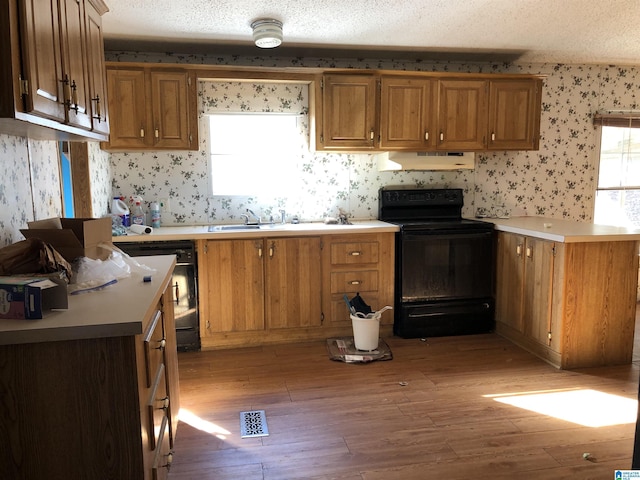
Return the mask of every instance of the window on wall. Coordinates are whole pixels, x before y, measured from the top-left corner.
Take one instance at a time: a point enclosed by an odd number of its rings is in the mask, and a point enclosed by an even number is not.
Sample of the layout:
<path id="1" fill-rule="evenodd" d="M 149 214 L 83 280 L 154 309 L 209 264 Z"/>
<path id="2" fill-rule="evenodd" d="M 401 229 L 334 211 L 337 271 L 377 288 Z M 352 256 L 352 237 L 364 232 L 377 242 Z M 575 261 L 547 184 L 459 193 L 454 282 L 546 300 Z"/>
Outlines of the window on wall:
<path id="1" fill-rule="evenodd" d="M 594 223 L 601 224 L 640 228 L 640 129 L 634 126 L 622 126 L 602 125 L 601 130 L 599 171 L 595 202 Z M 633 125 L 633 121 L 628 124 Z"/>
<path id="2" fill-rule="evenodd" d="M 211 193 L 215 195 L 278 196 L 291 192 L 299 183 L 299 164 L 302 152 L 306 145 L 306 138 L 302 129 L 300 115 L 279 113 L 223 113 L 205 115 L 208 131 Z"/>

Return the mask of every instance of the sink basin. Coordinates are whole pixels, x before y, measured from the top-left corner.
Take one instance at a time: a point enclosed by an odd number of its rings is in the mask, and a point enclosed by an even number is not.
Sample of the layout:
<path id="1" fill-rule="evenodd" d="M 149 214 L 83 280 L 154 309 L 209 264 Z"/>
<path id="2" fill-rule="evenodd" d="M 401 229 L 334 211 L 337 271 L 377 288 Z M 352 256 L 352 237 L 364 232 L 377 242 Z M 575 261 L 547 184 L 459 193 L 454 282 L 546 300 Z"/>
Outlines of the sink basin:
<path id="1" fill-rule="evenodd" d="M 229 225 L 210 225 L 208 229 L 209 232 L 223 231 L 236 230 L 252 230 L 259 229 L 261 225 L 253 224 L 233 224 Z"/>

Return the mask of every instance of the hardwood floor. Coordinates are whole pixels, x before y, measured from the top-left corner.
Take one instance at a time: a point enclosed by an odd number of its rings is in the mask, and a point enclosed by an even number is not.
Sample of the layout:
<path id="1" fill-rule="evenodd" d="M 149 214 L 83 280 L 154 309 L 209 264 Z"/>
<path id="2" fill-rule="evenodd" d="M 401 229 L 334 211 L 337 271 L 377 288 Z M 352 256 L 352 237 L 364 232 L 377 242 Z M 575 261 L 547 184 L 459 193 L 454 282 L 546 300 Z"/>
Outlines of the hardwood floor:
<path id="1" fill-rule="evenodd" d="M 385 338 L 393 353 L 393 360 L 366 364 L 347 364 L 329 360 L 324 342 L 179 354 L 182 407 L 204 421 L 199 429 L 182 420 L 178 429 L 170 480 L 280 479 L 401 480 L 424 479 L 613 479 L 615 469 L 630 469 L 635 422 L 598 427 L 586 426 L 496 401 L 510 394 L 575 392 L 587 389 L 623 397 L 628 404 L 637 398 L 640 358 L 639 348 L 632 365 L 563 371 L 554 368 L 495 334 L 437 338 L 426 341 Z M 270 436 L 240 439 L 239 411 L 265 409 Z M 589 400 L 577 399 L 570 405 L 572 413 L 587 405 L 586 420 L 596 421 L 604 410 L 622 411 L 620 407 L 600 408 Z"/>

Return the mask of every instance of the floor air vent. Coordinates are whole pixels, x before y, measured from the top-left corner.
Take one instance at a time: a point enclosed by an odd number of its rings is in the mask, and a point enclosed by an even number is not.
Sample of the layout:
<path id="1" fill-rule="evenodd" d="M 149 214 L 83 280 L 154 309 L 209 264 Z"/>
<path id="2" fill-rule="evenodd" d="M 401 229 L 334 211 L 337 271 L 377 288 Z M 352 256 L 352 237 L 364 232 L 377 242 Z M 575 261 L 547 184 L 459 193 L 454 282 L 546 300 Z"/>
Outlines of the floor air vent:
<path id="1" fill-rule="evenodd" d="M 266 419 L 266 415 L 264 410 L 257 410 L 253 411 L 240 412 L 240 422 L 241 438 L 246 438 L 268 436 L 269 434 Z"/>

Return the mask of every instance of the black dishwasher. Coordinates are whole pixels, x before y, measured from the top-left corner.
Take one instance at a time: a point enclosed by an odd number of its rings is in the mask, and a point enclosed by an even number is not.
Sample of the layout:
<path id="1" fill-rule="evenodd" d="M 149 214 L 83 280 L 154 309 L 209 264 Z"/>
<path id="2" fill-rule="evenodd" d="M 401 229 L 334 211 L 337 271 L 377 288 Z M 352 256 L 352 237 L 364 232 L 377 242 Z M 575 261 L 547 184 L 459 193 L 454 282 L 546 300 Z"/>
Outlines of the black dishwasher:
<path id="1" fill-rule="evenodd" d="M 194 242 L 186 240 L 175 241 L 123 242 L 114 243 L 117 247 L 132 257 L 158 255 L 176 255 L 176 265 L 172 278 L 172 284 L 176 329 L 178 351 L 200 351 L 199 320 L 197 290 L 197 266 Z"/>

